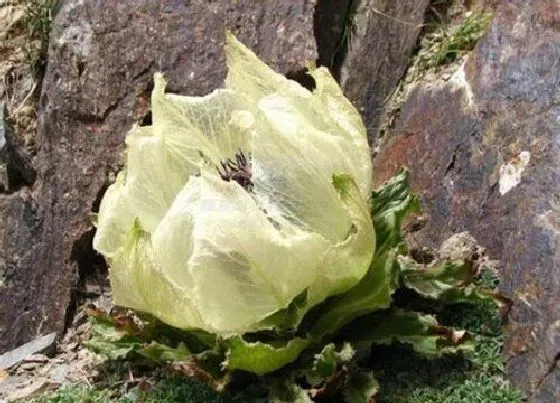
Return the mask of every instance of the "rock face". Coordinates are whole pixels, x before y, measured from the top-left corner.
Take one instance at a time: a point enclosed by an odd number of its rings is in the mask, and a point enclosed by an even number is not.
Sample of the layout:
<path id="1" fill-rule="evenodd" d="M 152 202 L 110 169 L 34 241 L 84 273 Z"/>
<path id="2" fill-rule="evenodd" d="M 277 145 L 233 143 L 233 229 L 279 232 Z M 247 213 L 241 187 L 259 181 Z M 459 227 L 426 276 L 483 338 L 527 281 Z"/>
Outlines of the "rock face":
<path id="1" fill-rule="evenodd" d="M 532 401 L 545 402 L 560 401 L 560 311 L 557 306 L 560 299 L 560 64 L 560 3 L 543 0 L 512 0 L 503 2 L 488 33 L 474 50 L 465 64 L 449 81 L 423 86 L 413 91 L 404 106 L 394 129 L 387 137 L 375 162 L 376 182 L 381 183 L 403 165 L 410 167 L 412 187 L 422 195 L 428 225 L 414 236 L 420 242 L 434 247 L 454 232 L 468 230 L 489 252 L 492 257 L 502 259 L 504 292 L 514 298 L 505 350 L 509 357 L 508 365 L 512 380 L 530 394 Z"/>
<path id="2" fill-rule="evenodd" d="M 380 118 L 387 99 L 394 90 L 405 72 L 411 54 L 416 44 L 418 36 L 424 20 L 424 16 L 429 0 L 362 0 L 353 12 L 354 16 L 352 25 L 349 29 L 349 40 L 347 53 L 340 67 L 340 82 L 347 96 L 352 99 L 364 118 L 371 144 L 375 144 Z"/>
<path id="3" fill-rule="evenodd" d="M 0 195 L 0 353 L 34 338 L 37 334 L 62 330 L 73 290 L 76 286 L 79 271 L 88 269 L 94 259 L 89 253 L 92 234 L 88 214 L 95 208 L 103 191 L 120 165 L 124 136 L 133 123 L 148 119 L 149 101 L 153 72 L 164 71 L 169 81 L 169 90 L 194 95 L 204 94 L 221 85 L 226 72 L 222 48 L 224 29 L 228 27 L 265 60 L 281 72 L 297 71 L 317 58 L 313 27 L 314 3 L 306 0 L 254 2 L 250 0 L 192 1 L 187 2 L 138 0 L 85 2 L 68 0 L 61 2 L 51 36 L 48 65 L 40 102 L 40 148 L 36 160 L 37 180 L 32 190 L 27 187 L 8 195 Z"/>

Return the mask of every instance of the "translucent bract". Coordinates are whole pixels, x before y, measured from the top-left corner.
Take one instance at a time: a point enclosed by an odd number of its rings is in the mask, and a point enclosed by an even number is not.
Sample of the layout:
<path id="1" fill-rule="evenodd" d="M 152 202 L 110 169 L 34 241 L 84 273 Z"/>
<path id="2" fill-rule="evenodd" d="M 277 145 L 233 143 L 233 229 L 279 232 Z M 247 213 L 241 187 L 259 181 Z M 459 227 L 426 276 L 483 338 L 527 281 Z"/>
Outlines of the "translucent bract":
<path id="1" fill-rule="evenodd" d="M 367 202 L 371 192 L 371 164 L 365 129 L 359 115 L 325 68 L 309 71 L 317 87 L 310 91 L 274 72 L 229 33 L 226 45 L 228 72 L 225 87 L 203 97 L 189 97 L 165 93 L 165 79 L 156 73 L 152 101 L 152 126 L 133 128 L 126 139 L 126 166 L 104 196 L 98 216 L 94 247 L 108 260 L 113 296 L 117 304 L 152 314 L 168 324 L 187 329 L 196 328 L 223 335 L 243 333 L 274 326 L 271 316 L 287 307 L 299 295 L 305 292 L 304 312 L 332 295 L 343 293 L 359 282 L 367 271 L 374 253 L 375 235 Z M 252 187 L 248 189 L 233 181 L 223 181 L 217 171 L 218 164 L 241 150 L 250 162 Z"/>

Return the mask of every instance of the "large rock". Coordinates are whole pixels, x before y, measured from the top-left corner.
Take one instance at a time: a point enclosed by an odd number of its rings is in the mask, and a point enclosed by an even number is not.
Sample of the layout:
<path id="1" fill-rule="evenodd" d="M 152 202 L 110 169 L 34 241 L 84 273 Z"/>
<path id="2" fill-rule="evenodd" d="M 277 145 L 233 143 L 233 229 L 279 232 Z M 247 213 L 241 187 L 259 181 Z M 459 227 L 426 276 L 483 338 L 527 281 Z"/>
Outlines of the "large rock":
<path id="1" fill-rule="evenodd" d="M 423 86 L 413 91 L 404 106 L 395 128 L 383 145 L 375 163 L 376 182 L 380 183 L 403 165 L 410 167 L 412 187 L 423 196 L 427 224 L 414 238 L 435 247 L 452 233 L 467 230 L 488 249 L 491 256 L 501 259 L 504 265 L 503 286 L 505 292 L 514 298 L 507 335 L 506 350 L 509 358 L 508 365 L 512 380 L 529 392 L 532 401 L 547 402 L 560 401 L 560 371 L 557 364 L 560 352 L 560 174 L 560 6 L 558 2 L 542 0 L 513 0 L 503 2 L 488 33 L 475 49 L 464 66 L 449 81 Z"/>
<path id="2" fill-rule="evenodd" d="M 48 65 L 40 102 L 40 148 L 36 162 L 38 174 L 33 193 L 26 187 L 13 194 L 0 196 L 0 353 L 34 338 L 38 334 L 62 330 L 73 290 L 76 286 L 79 271 L 86 271 L 94 261 L 90 246 L 92 226 L 88 217 L 111 178 L 121 165 L 124 137 L 133 123 L 148 118 L 149 100 L 153 72 L 164 71 L 169 81 L 169 90 L 194 95 L 202 95 L 221 85 L 226 72 L 222 48 L 225 27 L 229 27 L 244 42 L 275 68 L 284 73 L 299 70 L 317 58 L 313 27 L 314 3 L 306 0 L 257 2 L 250 0 L 188 1 L 184 2 L 140 0 L 112 1 L 87 1 L 67 0 L 61 2 L 51 36 Z"/>
<path id="3" fill-rule="evenodd" d="M 409 64 L 410 56 L 417 43 L 418 35 L 424 21 L 424 17 L 429 0 L 364 0 L 359 2 L 357 7 L 353 12 L 353 22 L 348 28 L 348 50 L 340 66 L 340 82 L 346 94 L 361 112 L 368 130 L 368 134 L 371 144 L 376 144 L 379 127 L 379 121 L 388 98 L 396 88 Z"/>

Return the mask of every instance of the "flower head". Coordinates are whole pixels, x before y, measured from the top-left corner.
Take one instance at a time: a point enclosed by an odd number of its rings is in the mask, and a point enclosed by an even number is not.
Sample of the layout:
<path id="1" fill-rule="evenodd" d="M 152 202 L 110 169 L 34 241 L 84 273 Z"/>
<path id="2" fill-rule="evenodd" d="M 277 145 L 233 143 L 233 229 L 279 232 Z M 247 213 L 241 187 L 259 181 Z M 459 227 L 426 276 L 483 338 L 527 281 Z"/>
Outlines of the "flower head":
<path id="1" fill-rule="evenodd" d="M 165 93 L 165 79 L 156 73 L 152 102 L 153 126 L 133 127 L 127 138 L 126 167 L 107 191 L 100 208 L 94 247 L 108 259 L 113 295 L 117 304 L 153 314 L 168 324 L 183 328 L 198 328 L 218 334 L 242 333 L 274 326 L 268 318 L 288 307 L 299 295 L 305 295 L 303 313 L 330 296 L 342 293 L 358 283 L 367 271 L 374 253 L 375 235 L 368 207 L 372 166 L 364 127 L 359 115 L 325 68 L 309 71 L 317 87 L 310 91 L 274 72 L 229 33 L 226 46 L 228 72 L 225 89 L 218 89 L 203 97 L 189 97 Z"/>

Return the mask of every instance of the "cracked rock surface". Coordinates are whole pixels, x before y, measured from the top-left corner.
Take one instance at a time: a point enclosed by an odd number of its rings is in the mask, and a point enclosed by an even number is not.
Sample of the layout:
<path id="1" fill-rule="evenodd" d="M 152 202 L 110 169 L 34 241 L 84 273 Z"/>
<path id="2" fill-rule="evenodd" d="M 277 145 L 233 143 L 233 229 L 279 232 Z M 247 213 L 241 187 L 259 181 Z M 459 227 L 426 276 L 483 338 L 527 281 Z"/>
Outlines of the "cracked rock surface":
<path id="1" fill-rule="evenodd" d="M 376 144 L 380 117 L 388 98 L 404 75 L 410 57 L 416 45 L 418 36 L 424 21 L 424 15 L 430 0 L 362 0 L 357 2 L 346 56 L 340 66 L 340 82 L 347 96 L 351 98 L 362 115 L 367 127 L 370 144 Z"/>
<path id="2" fill-rule="evenodd" d="M 506 348 L 510 378 L 529 393 L 531 402 L 560 402 L 560 371 L 558 367 L 560 348 L 560 211 L 560 32 L 560 3 L 542 0 L 512 0 L 501 3 L 491 28 L 463 65 L 449 80 L 421 85 L 411 92 L 394 127 L 385 138 L 375 163 L 376 180 L 379 184 L 405 165 L 410 168 L 413 189 L 422 195 L 427 225 L 414 235 L 420 244 L 434 246 L 454 232 L 467 230 L 503 264 L 503 291 L 514 300 L 507 330 Z"/>

